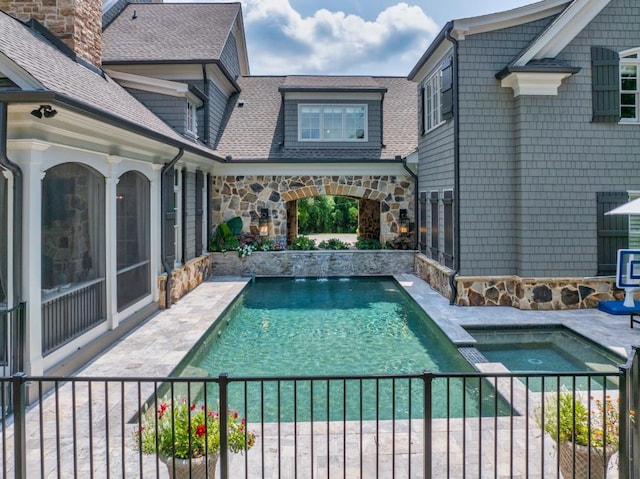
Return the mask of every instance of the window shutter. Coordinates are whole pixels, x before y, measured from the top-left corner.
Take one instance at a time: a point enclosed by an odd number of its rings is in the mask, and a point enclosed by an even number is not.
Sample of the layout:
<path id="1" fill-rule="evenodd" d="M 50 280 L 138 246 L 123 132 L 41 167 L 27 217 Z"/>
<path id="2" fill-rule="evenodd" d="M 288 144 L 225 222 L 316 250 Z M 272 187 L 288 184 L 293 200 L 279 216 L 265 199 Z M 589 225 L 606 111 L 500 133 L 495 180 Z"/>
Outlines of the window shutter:
<path id="1" fill-rule="evenodd" d="M 201 170 L 196 171 L 195 186 L 195 255 L 199 257 L 202 253 L 202 229 L 203 207 L 203 197 L 204 175 Z"/>
<path id="2" fill-rule="evenodd" d="M 424 135 L 426 130 L 425 129 L 425 88 L 423 85 L 420 90 L 420 103 L 419 107 L 420 127 L 420 135 Z"/>
<path id="3" fill-rule="evenodd" d="M 617 52 L 603 47 L 592 47 L 591 52 L 592 74 L 592 96 L 593 122 L 618 122 L 620 119 L 620 95 L 619 84 L 620 80 L 619 71 L 619 56 Z"/>
<path id="4" fill-rule="evenodd" d="M 441 100 L 441 115 L 443 120 L 447 120 L 453 118 L 454 113 L 453 108 L 453 57 L 450 56 L 445 62 L 442 67 Z"/>
<path id="5" fill-rule="evenodd" d="M 616 274 L 617 262 L 617 253 L 618 249 L 626 249 L 629 244 L 628 218 L 624 215 L 606 215 L 605 213 L 627 202 L 629 198 L 627 191 L 619 192 L 599 192 L 596 194 L 597 204 L 597 261 L 598 259 L 597 272 L 598 275 L 612 275 Z"/>
<path id="6" fill-rule="evenodd" d="M 431 243 L 430 250 L 432 259 L 439 260 L 439 191 L 432 191 L 430 195 L 431 213 Z"/>
<path id="7" fill-rule="evenodd" d="M 444 215 L 444 252 L 445 266 L 449 267 L 453 267 L 453 257 L 454 235 L 453 212 L 453 191 L 449 190 L 445 190 L 443 195 Z"/>
<path id="8" fill-rule="evenodd" d="M 188 222 L 187 224 L 188 210 L 188 173 L 186 169 L 182 169 L 182 183 L 181 185 L 182 189 L 181 193 L 182 197 L 182 205 L 181 212 L 182 216 L 181 221 L 181 234 L 182 238 L 181 247 L 181 256 L 180 261 L 185 264 L 190 258 L 188 257 L 187 238 Z"/>
<path id="9" fill-rule="evenodd" d="M 174 182 L 175 168 L 168 169 L 163 177 L 162 190 L 162 209 L 163 211 L 162 226 L 164 234 L 164 243 L 162 255 L 165 262 L 173 268 L 175 261 L 174 236 L 175 217 L 174 192 Z"/>

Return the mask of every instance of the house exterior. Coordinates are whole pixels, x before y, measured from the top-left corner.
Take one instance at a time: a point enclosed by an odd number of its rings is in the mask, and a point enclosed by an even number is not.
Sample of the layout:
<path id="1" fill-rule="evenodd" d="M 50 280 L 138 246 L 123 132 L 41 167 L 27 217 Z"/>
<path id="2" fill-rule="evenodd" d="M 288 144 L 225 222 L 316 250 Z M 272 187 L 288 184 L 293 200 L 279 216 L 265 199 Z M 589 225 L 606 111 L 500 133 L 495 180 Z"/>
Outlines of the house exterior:
<path id="1" fill-rule="evenodd" d="M 212 273 L 213 260 L 207 249 L 212 228 L 229 218 L 242 216 L 245 231 L 257 232 L 260 215 L 267 211 L 270 237 L 289 242 L 297 235 L 296 200 L 326 194 L 356 197 L 360 205 L 359 234 L 384 241 L 398 235 L 401 213 L 415 223 L 416 177 L 417 116 L 414 84 L 402 77 L 250 76 L 240 4 L 165 4 L 155 1 L 0 1 L 0 304 L 4 310 L 24 301 L 27 305 L 26 372 L 33 375 L 68 372 L 116 339 L 160 307 L 168 307 Z"/>
<path id="2" fill-rule="evenodd" d="M 453 20 L 446 25 L 407 77 L 418 85 L 419 130 L 419 180 L 420 250 L 426 257 L 421 264 L 423 277 L 440 276 L 440 287 L 457 305 L 504 304 L 526 309 L 557 309 L 595 306 L 600 299 L 613 299 L 617 294 L 611 287 L 617 249 L 636 243 L 637 227 L 626 218 L 608 217 L 603 213 L 639 195 L 640 173 L 637 167 L 640 132 L 638 69 L 640 6 L 633 0 L 546 0 L 520 8 L 478 17 Z M 450 276 L 451 288 L 441 277 Z"/>

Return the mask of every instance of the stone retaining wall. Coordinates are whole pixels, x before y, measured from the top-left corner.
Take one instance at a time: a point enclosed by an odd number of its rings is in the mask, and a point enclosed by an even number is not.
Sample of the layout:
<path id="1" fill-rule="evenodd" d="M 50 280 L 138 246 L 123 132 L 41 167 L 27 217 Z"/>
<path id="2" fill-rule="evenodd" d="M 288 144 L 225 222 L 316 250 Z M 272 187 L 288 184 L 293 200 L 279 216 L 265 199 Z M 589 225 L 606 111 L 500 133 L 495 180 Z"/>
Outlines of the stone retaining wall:
<path id="1" fill-rule="evenodd" d="M 453 271 L 437 262 L 420 253 L 417 253 L 415 262 L 416 266 L 415 274 L 420 278 L 427 282 L 432 288 L 447 298 L 451 298 L 450 278 L 453 272 Z"/>
<path id="2" fill-rule="evenodd" d="M 170 294 L 172 304 L 176 302 L 190 291 L 192 290 L 212 275 L 213 267 L 213 253 L 207 253 L 188 262 L 182 266 L 173 270 L 172 275 L 172 282 Z M 166 296 L 165 294 L 166 274 L 158 277 L 158 284 L 160 295 L 159 304 L 162 309 L 166 308 Z"/>
<path id="3" fill-rule="evenodd" d="M 254 252 L 249 256 L 240 258 L 236 252 L 218 253 L 213 253 L 213 272 L 216 276 L 237 275 L 254 275 L 260 277 L 308 277 L 343 276 L 374 276 L 389 275 L 414 272 L 415 251 L 381 250 L 326 250 L 298 251 L 288 250 L 269 252 Z"/>

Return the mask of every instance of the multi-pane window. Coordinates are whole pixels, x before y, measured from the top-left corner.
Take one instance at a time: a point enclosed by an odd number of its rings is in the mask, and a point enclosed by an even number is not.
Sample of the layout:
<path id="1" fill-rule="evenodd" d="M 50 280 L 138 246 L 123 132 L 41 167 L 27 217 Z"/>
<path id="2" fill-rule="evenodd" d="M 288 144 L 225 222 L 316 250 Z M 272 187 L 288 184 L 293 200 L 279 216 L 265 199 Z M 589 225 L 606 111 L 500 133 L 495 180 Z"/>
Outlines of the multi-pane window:
<path id="1" fill-rule="evenodd" d="M 442 122 L 441 113 L 441 88 L 442 72 L 439 70 L 428 79 L 427 80 L 424 85 L 424 123 L 425 131 L 429 131 L 437 126 Z"/>
<path id="2" fill-rule="evenodd" d="M 640 86 L 638 80 L 638 75 L 640 68 L 640 60 L 638 51 L 622 56 L 620 60 L 620 99 L 621 117 L 622 121 L 640 121 L 639 109 L 640 103 Z"/>
<path id="3" fill-rule="evenodd" d="M 197 138 L 197 108 L 195 104 L 187 100 L 186 115 L 186 133 Z"/>
<path id="4" fill-rule="evenodd" d="M 298 136 L 300 141 L 367 141 L 367 105 L 299 105 L 299 123 Z"/>

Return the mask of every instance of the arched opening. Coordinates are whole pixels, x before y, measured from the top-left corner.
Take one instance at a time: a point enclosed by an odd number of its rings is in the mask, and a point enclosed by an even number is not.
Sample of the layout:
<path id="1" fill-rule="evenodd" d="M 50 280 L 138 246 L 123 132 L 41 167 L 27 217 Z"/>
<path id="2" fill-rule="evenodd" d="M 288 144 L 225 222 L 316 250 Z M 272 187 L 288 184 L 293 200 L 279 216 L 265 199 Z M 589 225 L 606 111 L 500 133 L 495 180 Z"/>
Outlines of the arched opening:
<path id="1" fill-rule="evenodd" d="M 48 169 L 42 183 L 42 227 L 41 231 L 42 245 L 41 280 L 42 290 L 42 354 L 47 354 L 100 323 L 106 320 L 105 278 L 105 178 L 90 167 L 76 163 L 66 163 Z"/>
<path id="2" fill-rule="evenodd" d="M 149 214 L 150 208 L 149 183 L 148 179 L 138 172 L 130 171 L 123 174 L 118 180 L 116 198 L 117 232 L 117 310 L 121 311 L 150 293 L 150 221 Z"/>

